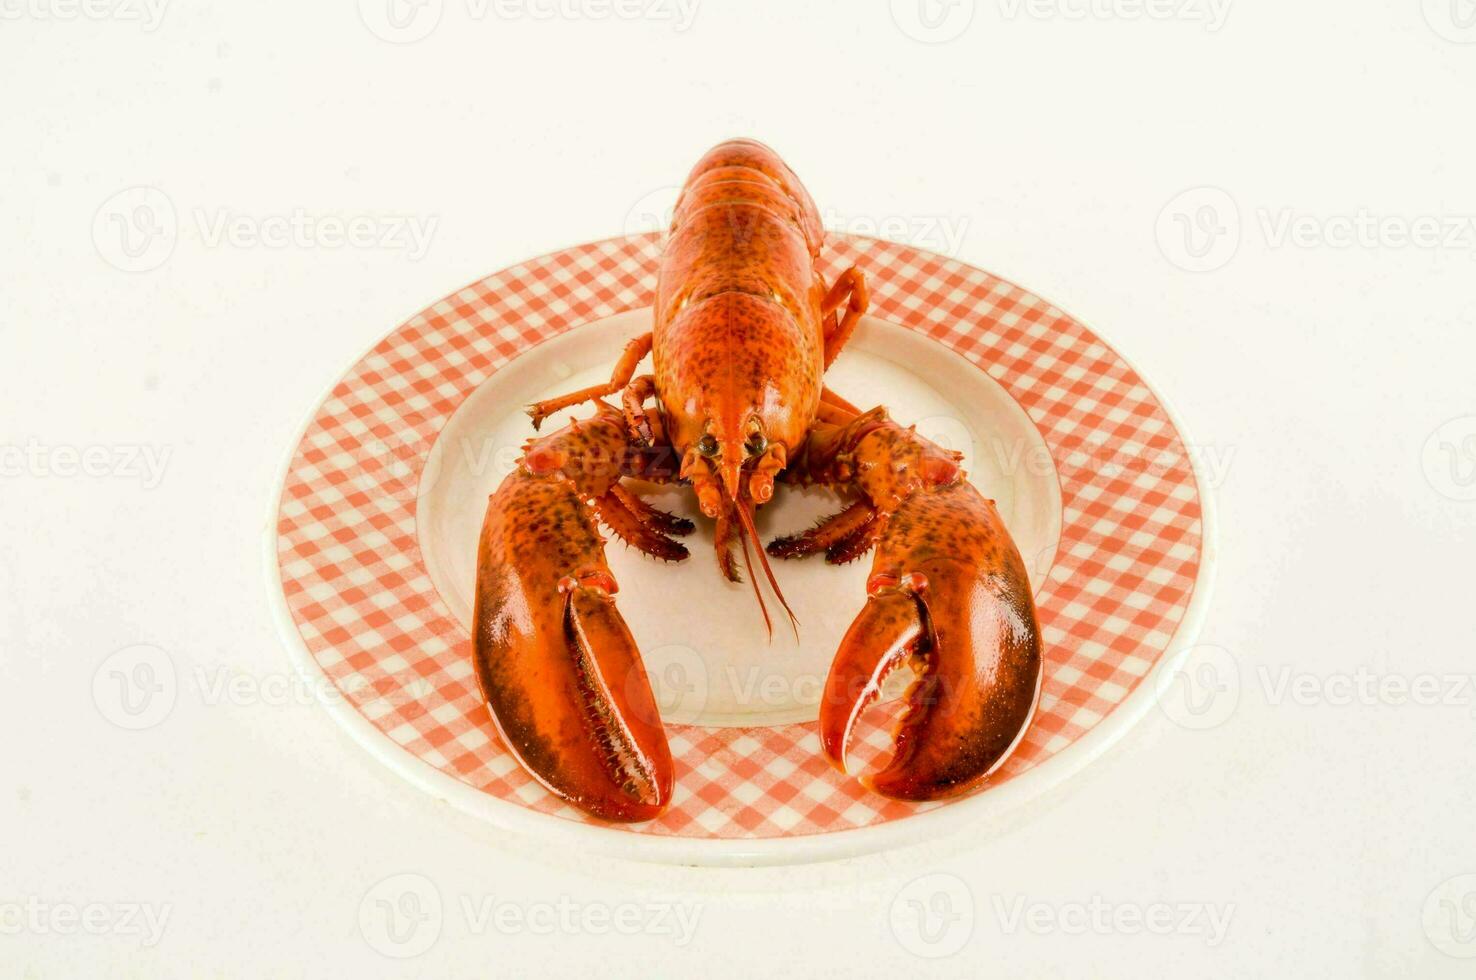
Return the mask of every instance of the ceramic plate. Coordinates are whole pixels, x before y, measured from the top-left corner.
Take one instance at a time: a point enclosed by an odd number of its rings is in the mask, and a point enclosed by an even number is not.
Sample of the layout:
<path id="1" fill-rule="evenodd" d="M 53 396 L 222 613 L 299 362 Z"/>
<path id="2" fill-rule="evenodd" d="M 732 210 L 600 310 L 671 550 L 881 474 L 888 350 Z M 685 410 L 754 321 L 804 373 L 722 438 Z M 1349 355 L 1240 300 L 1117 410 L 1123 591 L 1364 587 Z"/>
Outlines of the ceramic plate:
<path id="1" fill-rule="evenodd" d="M 884 800 L 833 771 L 820 752 L 814 721 L 822 684 L 841 634 L 862 604 L 869 559 L 836 569 L 817 559 L 775 565 L 800 624 L 799 634 L 766 635 L 751 592 L 719 577 L 706 522 L 688 541 L 693 557 L 681 565 L 661 564 L 612 543 L 608 559 L 621 585 L 619 606 L 640 645 L 667 727 L 677 772 L 675 801 L 662 819 L 633 826 L 602 825 L 560 802 L 520 769 L 493 731 L 470 661 L 470 619 L 477 538 L 487 496 L 513 467 L 530 430 L 523 404 L 606 378 L 625 340 L 648 329 L 660 237 L 647 234 L 577 246 L 491 275 L 435 303 L 396 329 L 349 369 L 316 408 L 286 462 L 268 544 L 268 563 L 282 629 L 309 676 L 338 690 L 328 709 L 370 751 L 422 788 L 507 829 L 640 859 L 735 864 L 814 860 L 907 844 L 967 821 L 977 826 L 1068 778 L 1120 737 L 1154 702 L 1151 674 L 1190 644 L 1209 589 L 1208 508 L 1186 439 L 1162 401 L 1127 362 L 1085 327 L 1046 301 L 981 270 L 903 245 L 855 236 L 830 235 L 825 274 L 859 263 L 871 282 L 872 312 L 826 377 L 829 386 L 862 408 L 885 403 L 896 417 L 964 455 L 971 480 L 998 504 L 1032 575 L 1045 643 L 1045 681 L 1039 713 L 1018 750 L 980 793 L 947 803 L 919 805 Z M 838 506 L 824 490 L 782 492 L 759 520 L 765 538 L 799 529 Z M 885 702 L 863 735 L 857 761 L 879 760 L 888 743 Z M 672 490 L 654 494 L 656 504 L 695 517 L 691 496 Z"/>

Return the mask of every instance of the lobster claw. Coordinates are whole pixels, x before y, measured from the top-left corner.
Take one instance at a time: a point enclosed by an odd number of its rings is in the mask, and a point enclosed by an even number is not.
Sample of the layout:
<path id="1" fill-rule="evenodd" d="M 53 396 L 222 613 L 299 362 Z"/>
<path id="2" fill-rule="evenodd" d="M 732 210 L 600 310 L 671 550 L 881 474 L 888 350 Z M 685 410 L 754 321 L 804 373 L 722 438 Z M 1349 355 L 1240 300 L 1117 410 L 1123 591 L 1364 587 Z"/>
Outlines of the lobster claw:
<path id="1" fill-rule="evenodd" d="M 869 600 L 844 637 L 830 670 L 820 713 L 820 734 L 826 754 L 844 773 L 846 750 L 863 710 L 878 696 L 885 676 L 906 663 L 916 672 L 895 737 L 895 753 L 880 772 L 860 777 L 864 785 L 885 796 L 912 801 L 934 800 L 968 792 L 998 768 L 1018 744 L 1038 705 L 1042 675 L 1040 632 L 1025 568 L 992 502 L 984 500 L 969 483 L 961 481 L 950 486 L 911 495 L 891 517 L 880 540 L 868 586 Z"/>
<path id="2" fill-rule="evenodd" d="M 525 769 L 557 796 L 599 818 L 614 821 L 640 821 L 657 817 L 671 801 L 674 777 L 671 754 L 636 643 L 615 606 L 616 583 L 608 568 L 590 510 L 572 484 L 557 474 L 520 471 L 508 477 L 490 500 L 479 548 L 473 643 L 478 681 L 500 736 Z"/>

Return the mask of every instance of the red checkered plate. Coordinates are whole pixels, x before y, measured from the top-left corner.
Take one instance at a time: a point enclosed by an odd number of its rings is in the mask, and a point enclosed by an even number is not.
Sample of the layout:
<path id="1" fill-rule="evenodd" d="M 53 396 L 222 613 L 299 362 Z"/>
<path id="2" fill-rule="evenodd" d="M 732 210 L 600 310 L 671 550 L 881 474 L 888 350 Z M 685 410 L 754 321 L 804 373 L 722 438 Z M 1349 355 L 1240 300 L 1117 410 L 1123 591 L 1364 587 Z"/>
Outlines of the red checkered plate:
<path id="1" fill-rule="evenodd" d="M 281 626 L 308 677 L 338 690 L 328 709 L 370 751 L 420 787 L 503 827 L 636 858 L 691 863 L 762 863 L 820 859 L 910 843 L 967 823 L 976 827 L 1067 779 L 1123 735 L 1154 703 L 1153 671 L 1164 669 L 1191 643 L 1209 591 L 1209 516 L 1190 448 L 1162 401 L 1121 357 L 1077 321 L 1021 288 L 961 263 L 899 244 L 854 236 L 830 236 L 826 275 L 859 263 L 871 281 L 872 311 L 826 381 L 858 405 L 887 404 L 896 418 L 965 453 L 971 480 L 998 503 L 1031 572 L 1045 640 L 1046 674 L 1040 709 L 1020 747 L 980 793 L 944 804 L 914 805 L 882 800 L 831 769 L 821 755 L 813 721 L 821 683 L 844 627 L 864 602 L 865 561 L 837 569 L 816 560 L 778 564 L 777 572 L 801 622 L 800 636 L 765 637 L 750 593 L 721 581 L 700 529 L 685 565 L 663 565 L 612 545 L 609 562 L 622 585 L 618 604 L 641 647 L 667 726 L 678 775 L 674 804 L 660 820 L 634 826 L 602 826 L 559 802 L 517 766 L 494 733 L 471 668 L 469 625 L 476 539 L 487 495 L 511 468 L 529 431 L 522 404 L 606 377 L 623 340 L 647 328 L 660 240 L 649 233 L 578 246 L 494 274 L 437 302 L 396 329 L 349 369 L 317 407 L 285 465 L 268 555 Z M 766 538 L 803 526 L 837 504 L 821 490 L 786 493 L 765 511 L 759 528 Z M 858 760 L 875 762 L 887 746 L 885 703 L 864 734 Z M 690 496 L 667 490 L 657 504 L 693 515 Z"/>

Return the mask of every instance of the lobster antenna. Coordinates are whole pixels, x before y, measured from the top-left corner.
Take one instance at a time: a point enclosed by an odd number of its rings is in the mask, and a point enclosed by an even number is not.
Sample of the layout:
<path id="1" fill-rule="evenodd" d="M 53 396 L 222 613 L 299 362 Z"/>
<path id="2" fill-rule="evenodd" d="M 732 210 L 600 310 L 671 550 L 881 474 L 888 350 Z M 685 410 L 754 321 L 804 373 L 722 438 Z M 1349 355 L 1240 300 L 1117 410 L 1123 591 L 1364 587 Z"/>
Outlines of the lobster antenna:
<path id="1" fill-rule="evenodd" d="M 760 608 L 770 640 L 772 641 L 773 627 L 757 578 L 753 570 L 753 564 L 749 553 L 747 528 L 740 528 L 739 540 L 748 574 L 749 579 Z M 742 509 L 735 504 L 734 509 L 741 512 Z"/>
<path id="2" fill-rule="evenodd" d="M 760 565 L 775 595 L 788 617 L 797 640 L 798 638 L 797 619 L 784 596 L 768 562 L 755 525 L 753 511 L 753 502 L 751 498 L 735 503 L 744 529 L 744 538 L 751 536 L 754 542 Z M 745 564 L 749 567 L 750 578 L 755 579 L 755 589 L 757 593 L 756 577 L 753 573 L 753 566 L 748 554 L 746 539 L 744 545 Z M 769 617 L 765 611 L 766 625 Z M 772 639 L 772 625 L 769 629 Z"/>

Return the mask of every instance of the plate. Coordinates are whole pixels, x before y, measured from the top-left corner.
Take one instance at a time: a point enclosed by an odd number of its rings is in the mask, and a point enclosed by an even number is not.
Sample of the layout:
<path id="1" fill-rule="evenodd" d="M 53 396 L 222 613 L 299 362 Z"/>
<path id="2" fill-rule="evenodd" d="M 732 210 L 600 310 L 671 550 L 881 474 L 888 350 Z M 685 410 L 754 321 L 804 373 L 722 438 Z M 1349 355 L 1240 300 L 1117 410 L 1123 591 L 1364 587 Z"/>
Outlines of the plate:
<path id="1" fill-rule="evenodd" d="M 798 637 L 781 630 L 767 638 L 750 591 L 721 580 L 712 555 L 710 527 L 701 521 L 687 563 L 666 566 L 614 544 L 608 548 L 622 612 L 639 642 L 667 728 L 678 776 L 673 806 L 661 819 L 628 827 L 601 824 L 556 799 L 522 771 L 495 735 L 471 667 L 469 629 L 476 543 L 488 493 L 510 472 L 530 431 L 522 405 L 606 377 L 625 339 L 648 329 L 660 238 L 649 233 L 577 246 L 494 274 L 435 303 L 396 329 L 349 369 L 312 413 L 285 463 L 267 547 L 279 623 L 305 674 L 336 692 L 327 709 L 370 751 L 417 785 L 502 827 L 626 857 L 684 863 L 753 864 L 823 859 L 904 844 L 1004 812 L 1059 784 L 1121 737 L 1155 700 L 1150 674 L 1191 643 L 1208 594 L 1208 509 L 1187 440 L 1162 401 L 1129 364 L 1077 320 L 1013 284 L 953 260 L 895 243 L 855 236 L 829 236 L 826 277 L 856 262 L 869 274 L 873 308 L 827 376 L 827 385 L 861 407 L 886 403 L 895 417 L 964 455 L 971 480 L 998 504 L 1032 575 L 1045 643 L 1045 681 L 1039 713 L 1020 747 L 981 792 L 956 801 L 920 805 L 884 800 L 833 771 L 820 752 L 814 721 L 820 690 L 838 640 L 863 602 L 868 560 L 835 569 L 816 559 L 775 565 L 801 624 Z M 764 538 L 798 529 L 838 506 L 828 491 L 783 491 L 759 521 Z M 650 487 L 657 505 L 695 517 L 691 495 Z M 863 735 L 862 762 L 886 752 L 886 726 L 873 723 Z"/>

